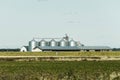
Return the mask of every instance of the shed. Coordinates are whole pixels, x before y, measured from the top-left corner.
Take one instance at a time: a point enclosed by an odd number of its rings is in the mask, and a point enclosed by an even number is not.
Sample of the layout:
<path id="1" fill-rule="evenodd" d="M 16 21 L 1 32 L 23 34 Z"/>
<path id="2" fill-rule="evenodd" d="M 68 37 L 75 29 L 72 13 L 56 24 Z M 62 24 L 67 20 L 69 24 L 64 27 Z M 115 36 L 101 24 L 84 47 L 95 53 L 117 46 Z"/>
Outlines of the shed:
<path id="1" fill-rule="evenodd" d="M 20 52 L 27 52 L 28 50 L 28 46 L 23 46 L 20 50 Z"/>

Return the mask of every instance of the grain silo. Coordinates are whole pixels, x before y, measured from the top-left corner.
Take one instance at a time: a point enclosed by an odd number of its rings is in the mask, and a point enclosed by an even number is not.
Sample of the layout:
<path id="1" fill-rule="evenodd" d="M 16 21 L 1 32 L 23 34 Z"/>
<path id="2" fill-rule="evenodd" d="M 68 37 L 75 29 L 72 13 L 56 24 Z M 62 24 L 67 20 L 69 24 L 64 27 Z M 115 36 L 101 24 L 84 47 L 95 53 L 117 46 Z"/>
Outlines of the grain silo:
<path id="1" fill-rule="evenodd" d="M 67 46 L 66 45 L 66 40 L 64 39 L 63 38 L 60 42 L 60 46 L 63 47 Z"/>
<path id="2" fill-rule="evenodd" d="M 73 39 L 69 41 L 69 46 L 73 46 L 71 47 L 76 46 L 76 43 Z"/>
<path id="3" fill-rule="evenodd" d="M 29 41 L 29 51 L 32 51 L 36 46 L 36 42 L 33 38 L 33 40 Z"/>
<path id="4" fill-rule="evenodd" d="M 40 46 L 46 46 L 46 42 L 43 38 L 40 42 Z"/>
<path id="5" fill-rule="evenodd" d="M 56 46 L 57 46 L 57 43 L 53 38 L 50 42 L 50 46 L 53 46 L 51 47 Z"/>

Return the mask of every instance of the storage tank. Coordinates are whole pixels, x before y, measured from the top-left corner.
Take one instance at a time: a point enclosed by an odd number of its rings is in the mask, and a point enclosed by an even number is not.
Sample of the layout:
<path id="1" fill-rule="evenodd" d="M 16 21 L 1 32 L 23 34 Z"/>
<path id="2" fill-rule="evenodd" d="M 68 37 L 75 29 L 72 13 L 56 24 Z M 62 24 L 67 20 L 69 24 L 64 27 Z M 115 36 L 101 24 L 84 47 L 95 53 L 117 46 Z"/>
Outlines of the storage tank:
<path id="1" fill-rule="evenodd" d="M 29 51 L 32 51 L 36 46 L 36 42 L 33 38 L 33 40 L 29 41 Z"/>
<path id="2" fill-rule="evenodd" d="M 60 42 L 60 46 L 64 47 L 65 45 L 66 47 L 66 40 L 62 39 Z"/>
<path id="3" fill-rule="evenodd" d="M 53 38 L 50 42 L 50 46 L 53 46 L 51 47 L 56 46 L 57 46 L 57 43 Z"/>
<path id="4" fill-rule="evenodd" d="M 69 41 L 69 46 L 76 46 L 76 43 L 73 39 Z"/>
<path id="5" fill-rule="evenodd" d="M 44 39 L 40 41 L 40 46 L 46 46 L 46 41 Z"/>

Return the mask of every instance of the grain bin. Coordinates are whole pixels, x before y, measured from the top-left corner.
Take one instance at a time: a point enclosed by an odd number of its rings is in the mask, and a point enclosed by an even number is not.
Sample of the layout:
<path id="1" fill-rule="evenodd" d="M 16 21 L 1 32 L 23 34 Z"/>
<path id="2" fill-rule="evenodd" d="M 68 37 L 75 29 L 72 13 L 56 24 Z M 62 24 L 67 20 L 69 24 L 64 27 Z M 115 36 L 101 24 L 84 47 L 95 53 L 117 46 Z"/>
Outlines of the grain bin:
<path id="1" fill-rule="evenodd" d="M 60 42 L 60 46 L 65 47 L 66 45 L 66 40 L 64 39 L 63 38 Z"/>
<path id="2" fill-rule="evenodd" d="M 33 40 L 29 41 L 29 51 L 32 51 L 36 46 L 36 42 L 33 38 Z"/>
<path id="3" fill-rule="evenodd" d="M 53 46 L 51 47 L 56 46 L 57 46 L 57 43 L 53 38 L 50 42 L 50 46 Z"/>
<path id="4" fill-rule="evenodd" d="M 46 46 L 46 42 L 43 38 L 40 42 L 40 46 Z"/>
<path id="5" fill-rule="evenodd" d="M 73 39 L 69 41 L 69 46 L 76 46 L 76 43 Z"/>

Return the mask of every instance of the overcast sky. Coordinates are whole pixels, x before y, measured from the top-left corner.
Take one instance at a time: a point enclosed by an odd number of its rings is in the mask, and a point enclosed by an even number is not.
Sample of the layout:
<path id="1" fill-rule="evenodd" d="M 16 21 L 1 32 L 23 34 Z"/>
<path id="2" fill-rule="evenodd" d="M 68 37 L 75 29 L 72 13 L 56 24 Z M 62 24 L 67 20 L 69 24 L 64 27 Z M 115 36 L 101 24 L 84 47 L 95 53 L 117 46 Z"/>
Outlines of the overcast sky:
<path id="1" fill-rule="evenodd" d="M 66 33 L 71 37 L 76 40 L 79 41 L 85 45 L 94 46 L 100 45 L 101 46 L 120 47 L 120 0 L 0 0 L 0 48 L 18 48 L 24 45 L 28 45 L 28 41 L 32 39 L 34 37 L 63 37 Z"/>

